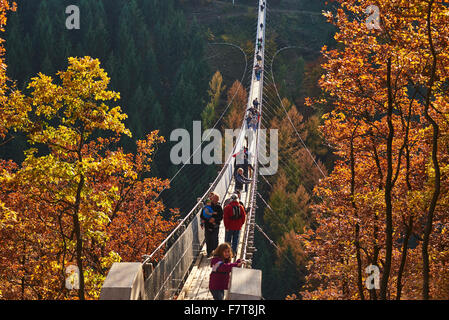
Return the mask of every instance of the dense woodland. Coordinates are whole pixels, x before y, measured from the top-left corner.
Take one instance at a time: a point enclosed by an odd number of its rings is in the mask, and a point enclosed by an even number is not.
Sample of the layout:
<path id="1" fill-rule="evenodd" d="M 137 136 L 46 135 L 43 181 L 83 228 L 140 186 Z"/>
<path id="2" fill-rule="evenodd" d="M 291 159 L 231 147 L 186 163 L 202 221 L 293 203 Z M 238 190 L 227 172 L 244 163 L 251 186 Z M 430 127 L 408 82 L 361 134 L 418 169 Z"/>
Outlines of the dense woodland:
<path id="1" fill-rule="evenodd" d="M 207 95 L 208 83 L 212 74 L 206 62 L 204 52 L 206 40 L 199 25 L 194 22 L 188 23 L 184 14 L 174 1 L 88 1 L 26 1 L 20 1 L 17 12 L 11 15 L 6 34 L 6 63 L 11 66 L 8 70 L 10 77 L 17 81 L 18 88 L 23 88 L 32 76 L 40 72 L 50 75 L 66 67 L 68 57 L 80 57 L 89 56 L 98 58 L 111 79 L 110 88 L 121 93 L 120 105 L 129 117 L 125 122 L 134 135 L 132 139 L 123 138 L 121 144 L 126 150 L 135 151 L 135 140 L 140 139 L 153 130 L 160 129 L 160 134 L 168 139 L 171 131 L 175 128 L 187 128 L 191 130 L 193 120 L 199 120 Z M 181 194 L 179 192 L 167 195 L 168 204 L 187 210 L 210 177 L 207 168 L 203 168 L 204 176 L 195 177 L 199 183 Z M 160 145 L 152 171 L 153 176 L 172 177 L 178 169 L 166 165 L 166 160 L 169 156 L 170 143 Z M 82 29 L 69 31 L 64 28 L 66 15 L 54 13 L 60 12 L 64 13 L 66 7 L 71 4 L 78 5 L 83 12 L 81 19 Z M 16 139 L 14 143 L 5 146 L 1 152 L 18 160 L 23 160 L 22 150 L 16 146 L 18 140 L 24 145 L 24 139 Z M 189 176 L 197 172 L 187 169 L 185 174 L 173 183 L 177 190 L 187 187 Z"/>
<path id="2" fill-rule="evenodd" d="M 237 128 L 242 124 L 249 80 L 242 51 L 219 43 L 228 43 L 241 47 L 251 65 L 254 45 L 256 9 L 252 0 L 230 1 L 198 0 L 44 0 L 18 0 L 16 8 L 7 1 L 0 1 L 4 43 L 3 61 L 7 68 L 1 69 L 0 130 L 0 234 L 0 297 L 7 299 L 95 299 L 110 265 L 116 261 L 140 261 L 143 254 L 151 252 L 204 192 L 220 167 L 188 164 L 180 175 L 175 175 L 180 167 L 169 164 L 170 132 L 175 128 L 192 129 L 192 120 L 202 121 L 203 129 L 212 127 L 229 105 L 224 117 L 217 124 L 220 129 Z M 382 2 L 382 30 L 369 30 L 365 25 L 367 1 L 269 0 L 266 53 L 263 127 L 279 129 L 279 171 L 275 176 L 260 177 L 258 188 L 264 200 L 258 199 L 257 222 L 266 234 L 257 231 L 253 268 L 262 269 L 264 299 L 448 299 L 448 173 L 447 123 L 448 119 L 447 78 L 448 9 L 435 0 L 398 1 Z M 65 267 L 75 261 L 85 277 L 77 295 L 64 289 Z M 75 3 L 81 10 L 81 29 L 66 31 L 64 9 Z M 367 265 L 380 266 L 380 289 L 368 290 L 365 285 Z M 276 248 L 265 238 L 265 234 L 276 244 Z"/>

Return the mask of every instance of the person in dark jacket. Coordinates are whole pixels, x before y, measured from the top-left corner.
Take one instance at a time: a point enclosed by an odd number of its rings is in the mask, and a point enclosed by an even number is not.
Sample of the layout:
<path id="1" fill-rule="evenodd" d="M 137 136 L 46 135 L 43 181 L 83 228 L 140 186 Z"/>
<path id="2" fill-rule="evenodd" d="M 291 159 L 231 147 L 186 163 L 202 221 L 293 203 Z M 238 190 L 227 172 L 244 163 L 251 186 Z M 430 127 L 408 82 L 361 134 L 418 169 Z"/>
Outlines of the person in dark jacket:
<path id="1" fill-rule="evenodd" d="M 258 52 L 261 51 L 261 50 L 263 46 L 260 38 L 259 40 L 258 38 L 257 43 L 257 50 Z"/>
<path id="2" fill-rule="evenodd" d="M 234 253 L 237 253 L 237 249 L 240 233 L 240 231 L 246 220 L 246 215 L 244 207 L 240 205 L 238 197 L 235 193 L 231 197 L 232 201 L 225 207 L 223 219 L 225 228 L 225 241 L 231 243 L 232 243 L 232 249 Z"/>
<path id="3" fill-rule="evenodd" d="M 247 109 L 248 113 L 248 114 L 251 118 L 255 116 L 258 116 L 258 111 L 254 106 Z M 259 104 L 259 103 L 257 100 L 253 101 L 253 103 L 256 102 L 258 106 Z"/>
<path id="4" fill-rule="evenodd" d="M 235 191 L 242 191 L 243 189 L 243 185 L 245 184 L 249 184 L 253 181 L 252 180 L 247 178 L 243 175 L 244 173 L 244 169 L 239 167 L 235 176 Z"/>
<path id="5" fill-rule="evenodd" d="M 250 128 L 252 119 L 252 115 L 250 112 L 246 117 L 246 119 L 247 127 Z"/>
<path id="6" fill-rule="evenodd" d="M 259 106 L 259 102 L 257 96 L 253 101 L 253 105 L 255 109 L 256 107 L 256 112 Z M 253 108 L 248 109 L 250 110 Z"/>
<path id="7" fill-rule="evenodd" d="M 223 218 L 223 210 L 219 202 L 219 195 L 213 192 L 210 195 L 210 203 L 207 204 L 212 210 L 211 216 L 208 220 L 202 213 L 202 225 L 204 225 L 206 246 L 207 256 L 210 257 L 214 249 L 218 247 L 219 227 L 221 222 Z"/>
<path id="8" fill-rule="evenodd" d="M 255 74 L 257 81 L 260 81 L 261 77 L 261 75 L 263 71 L 262 67 L 258 64 L 257 64 L 254 69 L 255 69 Z"/>
<path id="9" fill-rule="evenodd" d="M 236 173 L 237 173 L 239 168 L 242 168 L 243 170 L 243 177 L 248 177 L 248 179 L 250 179 L 254 170 L 254 169 L 251 163 L 249 163 L 249 156 L 248 151 L 246 148 L 246 152 L 243 153 L 243 160 L 241 159 L 240 158 L 238 163 L 236 163 Z M 245 184 L 245 192 L 247 192 L 248 188 L 248 184 Z M 257 127 L 257 122 L 256 125 Z"/>
<path id="10" fill-rule="evenodd" d="M 234 267 L 241 267 L 244 263 L 239 258 L 235 263 L 231 263 L 233 256 L 232 252 L 231 247 L 228 243 L 223 243 L 216 248 L 213 253 L 213 258 L 211 259 L 211 263 L 212 271 L 210 275 L 209 284 L 209 289 L 211 292 L 214 300 L 224 300 L 224 290 L 228 290 L 229 286 L 229 279 L 230 273 Z"/>

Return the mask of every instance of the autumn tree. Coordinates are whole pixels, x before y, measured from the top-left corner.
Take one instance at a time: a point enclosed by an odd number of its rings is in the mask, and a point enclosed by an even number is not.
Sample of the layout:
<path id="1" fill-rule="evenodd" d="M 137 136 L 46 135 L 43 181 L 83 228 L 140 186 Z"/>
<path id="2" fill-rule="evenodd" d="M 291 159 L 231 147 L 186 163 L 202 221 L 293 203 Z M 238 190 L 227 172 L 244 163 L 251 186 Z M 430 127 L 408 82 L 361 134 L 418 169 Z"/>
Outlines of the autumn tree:
<path id="1" fill-rule="evenodd" d="M 281 240 L 283 236 L 291 231 L 298 233 L 301 233 L 306 225 L 307 213 L 309 206 L 310 197 L 302 185 L 296 186 L 288 186 L 289 182 L 286 176 L 285 171 L 281 171 L 272 190 L 271 191 L 268 203 L 269 207 L 266 208 L 264 214 L 264 221 L 265 225 L 269 226 L 270 233 L 275 241 Z"/>
<path id="2" fill-rule="evenodd" d="M 7 102 L 12 106 L 21 108 L 27 106 L 31 114 L 22 129 L 33 147 L 25 152 L 26 157 L 21 167 L 11 168 L 8 174 L 1 177 L 1 182 L 7 194 L 8 207 L 16 210 L 20 228 L 9 231 L 7 243 L 1 248 L 3 256 L 16 247 L 20 248 L 17 255 L 2 263 L 9 264 L 5 269 L 6 275 L 1 285 L 9 290 L 8 294 L 14 296 L 16 287 L 21 286 L 23 298 L 53 299 L 68 298 L 72 296 L 65 286 L 65 271 L 68 265 L 75 264 L 80 272 L 77 299 L 98 298 L 101 286 L 109 267 L 117 260 L 138 261 L 142 255 L 152 250 L 172 227 L 175 215 L 167 221 L 159 215 L 165 209 L 162 203 L 154 200 L 156 194 L 168 186 L 168 181 L 148 177 L 155 146 L 163 141 L 155 131 L 137 143 L 137 154 L 127 154 L 120 148 L 115 147 L 122 136 L 132 136 L 123 122 L 127 117 L 118 106 L 112 106 L 120 97 L 118 93 L 108 90 L 109 79 L 97 60 L 89 57 L 79 58 L 70 58 L 67 70 L 58 72 L 58 81 L 41 73 L 28 84 L 30 95 L 17 94 Z"/>
<path id="3" fill-rule="evenodd" d="M 237 79 L 229 89 L 227 93 L 227 103 L 229 106 L 229 110 L 223 121 L 223 129 L 235 129 L 240 128 L 242 124 L 242 120 L 244 117 L 246 109 L 246 105 L 248 101 L 248 95 L 246 91 Z"/>
<path id="4" fill-rule="evenodd" d="M 201 115 L 203 128 L 206 129 L 210 128 L 214 125 L 214 121 L 216 121 L 216 110 L 219 106 L 220 100 L 222 93 L 225 89 L 223 82 L 223 78 L 220 72 L 216 71 L 211 80 L 209 84 L 209 90 L 208 92 L 210 100 L 203 111 Z"/>
<path id="5" fill-rule="evenodd" d="M 302 232 L 312 224 L 310 217 L 312 201 L 312 190 L 322 176 L 319 169 L 314 162 L 315 160 L 324 172 L 324 166 L 306 149 L 301 141 L 306 141 L 309 133 L 307 128 L 312 128 L 313 124 L 307 120 L 298 112 L 297 107 L 284 97 L 279 108 L 266 112 L 268 120 L 263 119 L 263 123 L 268 127 L 278 130 L 278 156 L 279 166 L 278 173 L 273 176 L 266 177 L 260 181 L 260 191 L 264 196 L 266 203 L 261 224 L 266 232 L 279 248 L 273 252 L 273 248 L 268 248 L 258 259 L 258 267 L 262 268 L 267 274 L 263 289 L 268 291 L 275 296 L 285 296 L 297 291 L 303 283 L 305 275 L 306 256 L 294 235 Z M 278 281 L 279 277 L 286 278 L 285 284 L 279 285 Z M 269 183 L 264 183 L 265 179 Z M 264 241 L 262 245 L 266 245 Z"/>
<path id="6" fill-rule="evenodd" d="M 322 133 L 339 158 L 332 173 L 317 187 L 316 194 L 321 200 L 315 207 L 314 215 L 319 227 L 300 237 L 310 257 L 308 284 L 304 294 L 306 298 L 353 299 L 447 298 L 447 291 L 437 275 L 443 274 L 448 250 L 445 229 L 447 222 L 445 197 L 447 182 L 444 173 L 447 163 L 447 151 L 443 146 L 447 135 L 442 129 L 447 121 L 448 102 L 444 87 L 447 80 L 448 8 L 438 1 L 385 1 L 376 3 L 381 12 L 381 22 L 377 28 L 368 28 L 365 10 L 373 2 L 340 0 L 341 7 L 335 14 L 327 13 L 327 17 L 338 29 L 335 39 L 340 43 L 336 49 L 323 48 L 325 74 L 320 81 L 320 85 L 330 98 L 315 103 L 332 103 L 334 110 L 323 116 Z M 368 290 L 365 286 L 365 269 L 369 264 L 380 268 L 380 288 Z"/>
<path id="7" fill-rule="evenodd" d="M 9 129 L 21 124 L 23 118 L 26 111 L 15 109 L 7 104 L 8 98 L 11 93 L 11 88 L 12 86 L 6 74 L 7 67 L 5 63 L 5 51 L 4 44 L 5 40 L 0 36 L 0 146 L 4 144 L 4 140 L 9 132 Z M 8 0 L 0 0 L 0 33 L 4 33 L 7 20 L 7 15 L 8 11 L 16 11 L 16 3 Z"/>

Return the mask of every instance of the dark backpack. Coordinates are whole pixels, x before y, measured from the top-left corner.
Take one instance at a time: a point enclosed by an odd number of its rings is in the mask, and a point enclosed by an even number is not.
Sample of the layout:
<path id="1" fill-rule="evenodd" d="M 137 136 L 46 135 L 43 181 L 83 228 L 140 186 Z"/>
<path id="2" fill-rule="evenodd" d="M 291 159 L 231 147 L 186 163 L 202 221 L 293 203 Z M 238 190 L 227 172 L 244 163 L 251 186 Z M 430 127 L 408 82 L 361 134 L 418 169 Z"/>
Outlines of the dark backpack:
<path id="1" fill-rule="evenodd" d="M 240 207 L 239 205 L 235 205 L 237 206 L 232 206 L 232 216 L 229 218 L 232 220 L 238 220 L 242 217 Z"/>

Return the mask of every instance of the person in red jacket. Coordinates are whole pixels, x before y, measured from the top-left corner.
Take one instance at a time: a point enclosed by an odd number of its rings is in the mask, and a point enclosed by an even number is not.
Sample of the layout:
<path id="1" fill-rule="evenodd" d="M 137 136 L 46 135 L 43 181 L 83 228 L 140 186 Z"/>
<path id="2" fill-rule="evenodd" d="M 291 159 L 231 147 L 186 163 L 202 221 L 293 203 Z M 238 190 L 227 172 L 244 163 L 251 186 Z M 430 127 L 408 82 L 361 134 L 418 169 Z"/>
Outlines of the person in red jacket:
<path id="1" fill-rule="evenodd" d="M 215 300 L 224 300 L 224 290 L 228 290 L 229 284 L 229 276 L 231 271 L 233 267 L 239 267 L 245 262 L 241 262 L 239 258 L 235 263 L 231 263 L 232 256 L 231 246 L 227 243 L 222 243 L 214 250 L 213 255 L 211 262 L 212 271 L 210 275 L 209 284 L 209 288 Z"/>
<path id="2" fill-rule="evenodd" d="M 232 243 L 232 249 L 235 255 L 237 252 L 237 248 L 240 232 L 241 229 L 245 222 L 246 216 L 245 210 L 243 206 L 239 202 L 238 196 L 234 193 L 231 197 L 231 202 L 225 207 L 224 212 L 223 218 L 225 229 L 225 242 Z"/>

